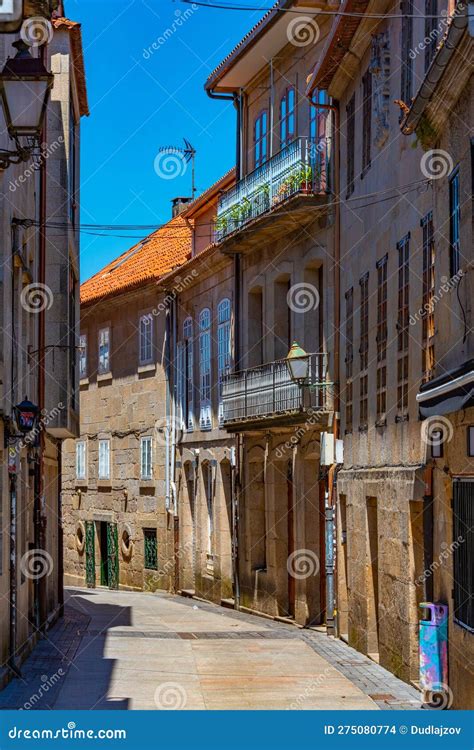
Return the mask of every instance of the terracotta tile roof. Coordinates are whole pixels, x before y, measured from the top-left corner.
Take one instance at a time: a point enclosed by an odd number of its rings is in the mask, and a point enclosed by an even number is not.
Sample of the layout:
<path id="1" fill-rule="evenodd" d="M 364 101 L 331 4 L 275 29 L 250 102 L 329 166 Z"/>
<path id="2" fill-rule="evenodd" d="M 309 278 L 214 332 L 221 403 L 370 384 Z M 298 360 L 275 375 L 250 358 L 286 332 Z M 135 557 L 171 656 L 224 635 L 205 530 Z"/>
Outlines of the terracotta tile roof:
<path id="1" fill-rule="evenodd" d="M 264 15 L 250 30 L 236 46 L 212 72 L 209 76 L 205 84 L 205 90 L 212 90 L 222 77 L 233 65 L 240 55 L 244 53 L 248 46 L 253 43 L 266 28 L 269 23 L 273 22 L 280 16 L 279 9 L 285 9 L 292 5 L 293 0 L 276 0 L 275 4 Z"/>
<path id="2" fill-rule="evenodd" d="M 81 285 L 81 304 L 88 304 L 132 289 L 143 284 L 156 281 L 173 270 L 177 266 L 185 262 L 191 252 L 191 229 L 188 222 L 181 215 L 176 217 L 125 252 Z"/>
<path id="3" fill-rule="evenodd" d="M 77 86 L 80 112 L 80 116 L 89 116 L 89 110 L 83 52 L 81 24 L 70 20 L 66 18 L 61 17 L 52 19 L 52 24 L 55 29 L 64 29 L 71 32 L 71 46 L 74 69 Z"/>

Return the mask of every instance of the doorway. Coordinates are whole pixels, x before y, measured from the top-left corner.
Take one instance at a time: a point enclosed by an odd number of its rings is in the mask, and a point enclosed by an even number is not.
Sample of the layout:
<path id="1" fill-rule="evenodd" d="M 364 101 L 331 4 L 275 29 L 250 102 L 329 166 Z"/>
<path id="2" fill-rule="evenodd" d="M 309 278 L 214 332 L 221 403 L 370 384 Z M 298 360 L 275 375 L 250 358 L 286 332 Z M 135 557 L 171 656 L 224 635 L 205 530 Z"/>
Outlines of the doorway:
<path id="1" fill-rule="evenodd" d="M 378 560 L 379 554 L 378 531 L 378 522 L 377 499 L 374 497 L 368 497 L 366 502 L 367 518 L 368 546 L 367 552 L 368 562 L 368 589 L 367 606 L 368 604 L 367 653 L 376 661 L 378 661 L 379 649 L 379 577 Z"/>
<path id="2" fill-rule="evenodd" d="M 100 585 L 108 587 L 110 579 L 108 546 L 108 523 L 103 521 L 98 523 L 99 544 L 100 554 Z"/>

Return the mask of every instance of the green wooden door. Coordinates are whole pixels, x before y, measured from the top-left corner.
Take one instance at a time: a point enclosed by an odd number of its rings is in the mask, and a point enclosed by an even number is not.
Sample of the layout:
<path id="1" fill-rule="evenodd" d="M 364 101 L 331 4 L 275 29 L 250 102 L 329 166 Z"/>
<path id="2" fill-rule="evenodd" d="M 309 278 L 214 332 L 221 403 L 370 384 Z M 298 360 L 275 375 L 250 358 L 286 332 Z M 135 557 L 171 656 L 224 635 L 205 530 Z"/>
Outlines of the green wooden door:
<path id="1" fill-rule="evenodd" d="M 86 586 L 90 588 L 95 588 L 95 525 L 93 521 L 88 521 L 85 523 L 86 535 L 85 543 L 86 553 Z"/>
<path id="2" fill-rule="evenodd" d="M 108 586 L 112 589 L 119 589 L 119 566 L 118 543 L 118 529 L 117 524 L 111 523 L 107 523 L 107 540 L 108 562 Z"/>

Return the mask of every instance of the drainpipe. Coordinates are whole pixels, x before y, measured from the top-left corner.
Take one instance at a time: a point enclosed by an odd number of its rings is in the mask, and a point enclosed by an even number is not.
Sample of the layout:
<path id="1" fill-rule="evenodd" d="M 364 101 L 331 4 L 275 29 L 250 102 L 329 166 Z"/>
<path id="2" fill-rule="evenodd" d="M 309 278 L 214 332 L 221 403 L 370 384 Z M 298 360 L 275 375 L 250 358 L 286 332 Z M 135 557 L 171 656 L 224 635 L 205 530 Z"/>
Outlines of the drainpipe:
<path id="1" fill-rule="evenodd" d="M 171 401 L 172 411 L 171 422 L 172 426 L 171 447 L 171 454 L 170 459 L 171 467 L 170 471 L 171 493 L 173 504 L 174 515 L 177 516 L 178 511 L 176 485 L 176 433 L 177 429 L 176 420 L 177 411 L 176 406 L 176 387 L 177 383 L 176 374 L 177 352 L 177 304 L 176 295 L 174 295 L 171 308 L 172 320 L 172 339 L 171 343 L 172 361 L 172 365 L 170 368 L 170 374 L 173 373 L 173 383 L 171 393 Z"/>
<path id="2" fill-rule="evenodd" d="M 166 376 L 166 407 L 165 412 L 167 422 L 165 426 L 165 507 L 168 512 L 171 506 L 170 499 L 170 432 L 168 422 L 171 409 L 171 383 L 170 385 L 171 371 L 170 363 L 171 345 L 170 339 L 171 331 L 171 309 L 168 304 L 166 314 L 166 322 L 165 326 L 166 346 L 165 360 Z"/>
<path id="3" fill-rule="evenodd" d="M 42 515 L 42 502 L 44 490 L 44 469 L 45 431 L 40 429 L 38 461 L 35 465 L 34 510 L 34 539 L 35 549 L 40 550 L 45 549 L 44 527 Z M 46 199 L 47 183 L 46 160 L 42 158 L 40 166 L 40 177 L 39 200 L 40 205 L 39 230 L 39 246 L 38 283 L 43 286 L 46 282 Z M 42 306 L 38 315 L 38 405 L 41 414 L 45 406 L 45 311 Z M 46 604 L 45 589 L 46 578 L 42 577 L 38 582 L 38 587 L 35 593 L 36 628 L 40 629 L 45 621 L 45 608 Z M 47 114 L 44 121 L 41 139 L 42 144 L 47 142 Z M 47 61 L 47 45 L 41 47 L 41 61 L 46 65 Z"/>
<path id="4" fill-rule="evenodd" d="M 235 93 L 231 94 L 217 94 L 211 89 L 206 89 L 206 92 L 209 98 L 220 101 L 233 101 L 237 114 L 236 137 L 236 174 L 237 182 L 241 177 L 242 155 L 242 106 L 243 96 L 242 92 L 239 94 Z"/>
<path id="5" fill-rule="evenodd" d="M 9 607 L 9 650 L 8 667 L 15 676 L 21 676 L 16 663 L 17 617 L 17 474 L 19 463 L 15 445 L 15 465 L 10 473 L 10 422 L 4 426 L 6 430 L 6 442 L 8 453 L 9 483 L 10 513 L 10 542 L 9 549 L 10 559 L 9 592 L 10 596 Z M 11 275 L 11 325 L 14 338 L 15 336 L 15 271 L 14 254 L 18 245 L 18 226 L 13 222 L 12 230 Z M 16 359 L 14 349 L 12 349 L 10 368 L 11 378 L 11 407 L 15 402 L 15 392 L 14 388 Z"/>
<path id="6" fill-rule="evenodd" d="M 334 135 L 334 194 L 336 198 L 335 205 L 334 248 L 333 280 L 334 290 L 334 305 L 333 309 L 334 325 L 334 360 L 333 371 L 334 393 L 334 408 L 333 431 L 334 442 L 338 439 L 340 424 L 340 257 L 340 165 L 339 108 L 337 104 L 318 104 L 316 109 L 323 109 L 334 113 L 333 131 Z M 327 476 L 326 539 L 326 623 L 328 635 L 335 635 L 337 627 L 336 619 L 337 607 L 337 602 L 335 582 L 337 581 L 337 559 L 333 559 L 332 553 L 334 541 L 337 531 L 336 527 L 337 477 L 338 470 L 337 465 L 332 465 Z M 311 93 L 307 97 L 311 103 Z"/>

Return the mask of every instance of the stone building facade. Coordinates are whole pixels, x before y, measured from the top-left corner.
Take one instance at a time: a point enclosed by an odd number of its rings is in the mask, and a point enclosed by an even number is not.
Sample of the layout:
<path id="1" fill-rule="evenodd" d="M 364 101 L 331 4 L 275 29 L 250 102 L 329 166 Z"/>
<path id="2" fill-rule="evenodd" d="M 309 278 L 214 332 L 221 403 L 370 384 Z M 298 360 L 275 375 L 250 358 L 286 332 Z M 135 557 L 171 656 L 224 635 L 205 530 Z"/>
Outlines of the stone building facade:
<path id="1" fill-rule="evenodd" d="M 340 120 L 341 270 L 341 429 L 344 439 L 344 463 L 337 475 L 337 629 L 342 638 L 408 682 L 420 680 L 419 622 L 427 612 L 419 606 L 424 601 L 443 603 L 449 607 L 449 684 L 443 687 L 452 706 L 466 708 L 472 704 L 472 672 L 465 655 L 472 652 L 472 623 L 457 623 L 452 596 L 454 555 L 441 555 L 453 542 L 453 515 L 448 504 L 457 475 L 472 476 L 472 458 L 468 457 L 466 432 L 472 419 L 468 396 L 458 407 L 463 410 L 449 417 L 451 439 L 446 442 L 444 458 L 436 458 L 446 408 L 435 398 L 425 412 L 419 395 L 455 377 L 449 373 L 473 357 L 469 331 L 471 308 L 472 227 L 468 207 L 471 196 L 472 172 L 468 124 L 472 114 L 472 82 L 467 71 L 451 86 L 456 74 L 442 70 L 447 96 L 432 91 L 432 76 L 446 52 L 445 36 L 453 32 L 438 6 L 439 20 L 430 17 L 433 4 L 427 4 L 427 18 L 394 18 L 400 6 L 380 1 L 371 10 L 388 14 L 379 22 L 368 16 L 349 25 L 344 19 L 334 20 L 324 56 L 313 71 L 307 93 L 324 88 L 338 107 Z M 443 121 L 419 120 L 417 134 L 403 136 L 399 125 L 425 106 L 443 113 Z M 435 151 L 427 151 L 426 135 L 433 135 L 432 147 L 441 148 L 442 179 L 438 180 Z M 472 535 L 461 565 L 472 564 Z M 454 68 L 460 71 L 466 58 L 460 51 Z M 464 16 L 463 43 L 468 44 L 467 20 Z M 453 176 L 460 174 L 452 195 Z M 463 208 L 452 207 L 457 199 Z"/>
<path id="2" fill-rule="evenodd" d="M 335 215 L 332 203 L 335 160 L 333 137 L 334 119 L 326 99 L 316 99 L 311 104 L 305 95 L 306 77 L 321 53 L 328 31 L 328 19 L 315 21 L 316 9 L 305 6 L 309 16 L 302 20 L 296 3 L 284 2 L 286 13 L 270 11 L 209 77 L 205 87 L 211 95 L 234 97 L 238 112 L 237 141 L 239 154 L 236 185 L 220 195 L 216 220 L 216 244 L 222 254 L 233 260 L 236 307 L 234 371 L 223 379 L 222 427 L 236 440 L 236 493 L 237 517 L 236 606 L 310 626 L 324 622 L 326 606 L 325 518 L 328 501 L 328 471 L 320 462 L 321 432 L 326 432 L 332 440 L 334 421 L 333 393 L 334 341 L 332 322 L 335 303 L 333 245 Z M 292 380 L 286 359 L 294 341 L 303 348 L 308 374 L 304 386 Z"/>
<path id="3" fill-rule="evenodd" d="M 177 544 L 178 550 L 175 586 L 177 591 L 219 603 L 234 600 L 233 533 L 235 526 L 233 496 L 235 469 L 234 439 L 222 428 L 221 379 L 230 369 L 234 360 L 235 300 L 233 262 L 212 245 L 208 230 L 213 226 L 218 196 L 236 181 L 233 170 L 208 190 L 184 212 L 185 218 L 193 227 L 193 252 L 191 258 L 162 282 L 169 304 L 170 328 L 173 333 L 172 348 L 171 390 L 174 400 L 172 425 L 175 431 L 175 450 L 170 456 L 170 476 L 174 485 L 177 517 Z"/>
<path id="4" fill-rule="evenodd" d="M 436 268 L 432 304 L 435 333 L 433 339 L 435 365 L 433 377 L 420 386 L 417 396 L 423 430 L 435 438 L 430 440 L 429 473 L 431 508 L 427 514 L 429 586 L 425 588 L 425 599 L 448 605 L 449 669 L 449 698 L 453 708 L 472 709 L 474 705 L 474 608 L 471 572 L 474 568 L 473 511 L 474 505 L 474 406 L 473 391 L 474 373 L 472 319 L 474 242 L 472 220 L 474 87 L 467 60 L 472 60 L 474 52 L 473 33 L 469 30 L 466 8 L 459 5 L 453 21 L 446 33 L 446 43 L 436 51 L 432 71 L 437 70 L 436 81 L 426 71 L 401 130 L 409 135 L 414 132 L 424 146 L 426 167 L 433 171 L 433 211 L 435 264 Z"/>
<path id="5" fill-rule="evenodd" d="M 0 686 L 15 673 L 37 641 L 39 633 L 48 629 L 61 612 L 63 599 L 60 473 L 64 438 L 76 435 L 79 416 L 76 342 L 78 315 L 79 241 L 76 222 L 80 201 L 79 187 L 80 119 L 88 110 L 80 25 L 58 16 L 51 22 L 44 18 L 44 28 L 48 30 L 48 43 L 41 48 L 46 67 L 54 76 L 42 137 L 41 154 L 1 172 L 0 225 L 2 229 L 1 262 L 3 270 L 0 286 L 0 383 L 0 594 L 3 602 L 0 613 Z M 39 409 L 37 425 L 27 437 L 19 435 L 14 409 L 26 397 Z M 16 53 L 12 46 L 17 36 L 1 34 L 0 55 L 2 64 Z M 12 150 L 5 128 L 0 136 L 2 148 Z M 60 221 L 63 228 L 58 232 L 54 225 Z"/>
<path id="6" fill-rule="evenodd" d="M 158 293 L 157 280 L 184 261 L 191 251 L 191 234 L 183 218 L 177 217 L 124 253 L 81 286 L 80 377 L 81 421 L 79 439 L 66 442 L 63 465 L 63 500 L 65 520 L 65 583 L 69 585 L 139 590 L 172 589 L 174 585 L 174 514 L 166 477 L 166 460 L 169 433 L 167 422 L 170 401 L 165 374 L 168 365 L 167 316 L 164 295 Z"/>

